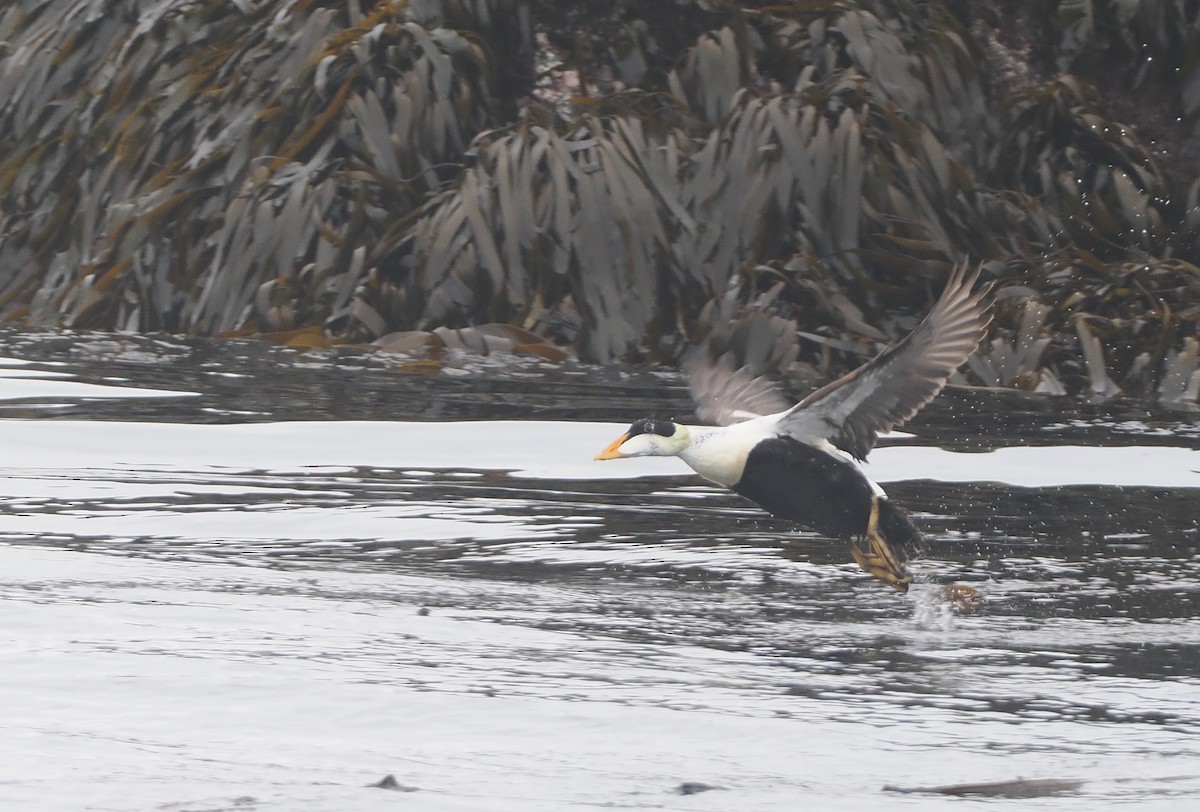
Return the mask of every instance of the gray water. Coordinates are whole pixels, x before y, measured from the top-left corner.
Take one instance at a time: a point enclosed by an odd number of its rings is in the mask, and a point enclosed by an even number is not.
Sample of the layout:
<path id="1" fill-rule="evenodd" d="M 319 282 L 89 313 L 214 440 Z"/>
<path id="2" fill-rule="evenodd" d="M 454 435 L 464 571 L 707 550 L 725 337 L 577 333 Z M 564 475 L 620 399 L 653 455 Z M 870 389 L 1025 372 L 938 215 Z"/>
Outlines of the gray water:
<path id="1" fill-rule="evenodd" d="M 906 597 L 863 576 L 841 545 L 768 518 L 740 498 L 704 484 L 673 459 L 593 463 L 591 456 L 637 416 L 687 414 L 687 395 L 675 375 L 449 355 L 440 367 L 352 350 L 308 355 L 251 343 L 69 334 L 0 334 L 0 810 L 557 810 L 574 809 L 831 810 L 1007 808 L 1193 810 L 1200 796 L 1200 426 L 1194 414 L 992 393 L 950 392 L 872 455 L 871 472 L 928 533 L 931 549 Z M 976 795 L 894 791 L 1021 780 L 1058 780 L 1006 790 L 1054 796 L 1008 801 Z M 986 597 L 980 612 L 960 615 L 936 596 L 945 583 L 971 584 Z M 399 788 L 370 786 L 391 774 Z"/>

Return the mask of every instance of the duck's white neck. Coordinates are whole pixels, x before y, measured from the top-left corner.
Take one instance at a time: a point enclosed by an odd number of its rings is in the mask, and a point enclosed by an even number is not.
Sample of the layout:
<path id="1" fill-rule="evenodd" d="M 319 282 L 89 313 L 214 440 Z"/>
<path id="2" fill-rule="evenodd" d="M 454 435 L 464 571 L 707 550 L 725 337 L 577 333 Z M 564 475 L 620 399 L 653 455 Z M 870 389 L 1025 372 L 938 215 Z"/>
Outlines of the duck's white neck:
<path id="1" fill-rule="evenodd" d="M 741 479 L 749 452 L 758 442 L 770 435 L 766 427 L 758 421 L 748 421 L 730 426 L 718 427 L 688 427 L 689 444 L 677 455 L 697 473 L 707 479 L 723 486 L 732 487 Z"/>

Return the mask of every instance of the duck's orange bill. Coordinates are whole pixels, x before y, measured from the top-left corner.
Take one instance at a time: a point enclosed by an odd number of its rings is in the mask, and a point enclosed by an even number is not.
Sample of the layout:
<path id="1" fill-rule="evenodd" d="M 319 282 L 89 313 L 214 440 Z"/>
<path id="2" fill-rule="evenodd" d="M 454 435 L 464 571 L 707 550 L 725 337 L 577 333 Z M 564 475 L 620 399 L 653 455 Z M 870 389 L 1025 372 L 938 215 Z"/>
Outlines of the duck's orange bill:
<path id="1" fill-rule="evenodd" d="M 627 433 L 620 436 L 604 449 L 594 456 L 594 460 L 607 460 L 621 458 L 627 456 L 618 450 L 621 445 L 629 438 L 629 434 Z"/>

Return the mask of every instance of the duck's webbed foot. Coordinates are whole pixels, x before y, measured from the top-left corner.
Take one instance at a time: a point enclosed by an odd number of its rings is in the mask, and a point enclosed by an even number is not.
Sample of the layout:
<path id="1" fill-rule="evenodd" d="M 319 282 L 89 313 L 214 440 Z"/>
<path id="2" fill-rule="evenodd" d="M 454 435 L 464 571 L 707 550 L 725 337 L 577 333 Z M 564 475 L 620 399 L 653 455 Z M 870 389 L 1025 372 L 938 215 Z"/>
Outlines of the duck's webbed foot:
<path id="1" fill-rule="evenodd" d="M 900 592 L 907 592 L 912 579 L 907 569 L 896 555 L 891 546 L 879 530 L 879 498 L 872 495 L 872 506 L 865 535 L 860 539 L 850 541 L 850 552 L 856 562 L 864 572 L 887 583 Z"/>

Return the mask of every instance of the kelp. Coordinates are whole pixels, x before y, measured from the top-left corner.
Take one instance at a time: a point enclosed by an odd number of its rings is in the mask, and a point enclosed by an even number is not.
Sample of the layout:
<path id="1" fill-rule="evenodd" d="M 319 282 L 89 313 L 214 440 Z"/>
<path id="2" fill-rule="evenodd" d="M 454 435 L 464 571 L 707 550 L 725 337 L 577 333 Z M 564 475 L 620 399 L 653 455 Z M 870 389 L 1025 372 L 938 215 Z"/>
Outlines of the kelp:
<path id="1" fill-rule="evenodd" d="M 1179 259 L 1103 263 L 1093 256 L 1083 261 L 1064 250 L 1062 257 L 1040 263 L 1037 277 L 1016 266 L 1001 275 L 1028 280 L 1031 284 L 997 289 L 995 336 L 969 364 L 984 382 L 1046 392 L 1073 391 L 1104 399 L 1118 394 L 1137 395 L 1175 405 L 1189 402 L 1196 365 L 1190 354 L 1200 330 L 1200 267 Z M 1003 381 L 1008 371 L 1019 371 L 1016 380 Z M 1001 359 L 1010 357 L 1007 367 Z"/>
<path id="2" fill-rule="evenodd" d="M 7 158 L 0 166 L 7 218 L 0 242 L 0 266 L 20 268 L 41 263 L 55 271 L 18 277 L 5 315 L 39 323 L 214 333 L 255 324 L 273 330 L 325 316 L 346 305 L 356 282 L 363 245 L 397 213 L 412 209 L 450 177 L 443 165 L 460 157 L 473 134 L 496 119 L 480 46 L 454 30 L 425 28 L 404 18 L 404 4 L 284 3 L 251 5 L 126 0 L 105 14 L 80 0 L 67 9 L 66 26 L 52 3 L 29 3 L 0 17 L 0 29 L 28 44 L 3 55 L 7 92 L 0 127 Z M 59 104 L 38 108 L 37 101 L 57 97 Z"/>
<path id="3" fill-rule="evenodd" d="M 847 71 L 860 78 L 871 96 L 915 121 L 924 122 L 961 162 L 977 166 L 997 122 L 987 109 L 981 50 L 945 4 L 912 2 L 908 0 L 866 0 L 856 3 L 815 3 L 815 12 L 791 18 L 764 18 L 766 40 L 761 60 L 777 68 L 784 87 L 799 90 Z"/>
<path id="4" fill-rule="evenodd" d="M 946 271 L 963 257 L 982 263 L 999 296 L 992 335 L 966 373 L 974 382 L 1047 391 L 1123 391 L 1177 403 L 1195 401 L 1200 280 L 1200 172 L 1181 157 L 1200 146 L 1197 2 L 1098 1 L 997 6 L 908 0 L 780 3 L 691 0 L 608 3 L 489 0 L 383 2 L 163 0 L 21 0 L 0 13 L 0 322 L 262 336 L 300 347 L 352 343 L 431 351 L 574 353 L 587 361 L 675 363 L 692 344 L 764 372 L 832 374 L 907 332 L 934 301 Z M 1140 93 L 1162 109 L 1146 113 L 1132 103 Z"/>
<path id="5" fill-rule="evenodd" d="M 646 129 L 640 117 L 627 114 L 585 118 L 564 132 L 528 123 L 479 137 L 459 184 L 428 203 L 389 252 L 381 255 L 362 291 L 366 310 L 385 323 L 458 325 L 501 320 L 533 329 L 549 315 L 575 319 L 583 357 L 603 361 L 647 355 L 671 359 L 682 349 L 652 339 L 705 331 L 704 305 L 725 293 L 743 268 L 770 262 L 789 290 L 800 291 L 816 274 L 842 278 L 841 284 L 865 281 L 885 299 L 901 290 L 868 281 L 920 270 L 932 282 L 939 258 L 957 254 L 975 238 L 977 223 L 947 220 L 945 197 L 973 192 L 970 178 L 931 134 L 870 95 L 856 74 L 844 73 L 798 92 L 762 97 L 740 91 L 720 127 L 698 140 L 677 129 Z M 890 263 L 896 245 L 924 253 L 924 263 Z M 1011 207 L 1014 231 L 1037 232 L 1022 210 Z M 349 336 L 371 335 L 369 323 L 342 325 Z M 784 308 L 794 316 L 794 297 L 788 296 Z M 870 332 L 870 337 L 886 341 L 889 333 Z M 918 171 L 932 163 L 945 172 Z M 895 324 L 893 336 L 912 324 Z"/>
<path id="6" fill-rule="evenodd" d="M 663 186 L 671 184 L 672 141 L 657 141 L 634 119 L 588 120 L 565 136 L 533 124 L 478 139 L 474 147 L 475 163 L 464 174 L 458 187 L 432 200 L 395 247 L 379 259 L 367 299 L 386 321 L 412 323 L 420 329 L 507 320 L 533 329 L 550 312 L 568 307 L 580 314 L 579 344 L 585 357 L 611 359 L 633 351 L 665 306 L 660 300 L 658 263 L 674 226 L 662 198 Z M 371 331 L 360 319 L 358 330 Z"/>
<path id="7" fill-rule="evenodd" d="M 1171 198 L 1170 185 L 1151 154 L 1129 127 L 1102 117 L 1094 93 L 1075 77 L 1065 76 L 1016 98 L 1011 107 L 1012 117 L 996 147 L 991 180 L 994 184 L 1023 191 L 1066 215 L 1063 219 L 1073 244 L 1101 257 L 1154 256 L 1168 247 L 1170 212 L 1164 210 Z"/>
<path id="8" fill-rule="evenodd" d="M 1092 79 L 1113 79 L 1114 67 L 1119 73 L 1118 79 L 1132 94 L 1150 93 L 1156 96 L 1155 103 L 1163 102 L 1179 111 L 1181 122 L 1194 137 L 1200 137 L 1200 60 L 1197 55 L 1200 44 L 1200 4 L 1192 0 L 1064 0 L 1052 11 L 1048 8 L 1042 13 L 1056 13 L 1055 27 L 1059 38 L 1055 55 L 1056 68 Z"/>
<path id="9" fill-rule="evenodd" d="M 1024 303 L 1019 325 L 1011 337 L 998 335 L 987 342 L 968 360 L 968 369 L 987 385 L 1058 394 L 1064 394 L 1063 387 L 1053 372 L 1043 365 L 1043 355 L 1052 338 L 1044 331 L 1044 322 L 1050 308 L 1037 302 L 1034 298 L 1026 298 L 1023 291 L 1014 291 L 1000 290 L 995 294 L 998 298 L 1015 293 L 1023 299 Z"/>

